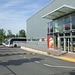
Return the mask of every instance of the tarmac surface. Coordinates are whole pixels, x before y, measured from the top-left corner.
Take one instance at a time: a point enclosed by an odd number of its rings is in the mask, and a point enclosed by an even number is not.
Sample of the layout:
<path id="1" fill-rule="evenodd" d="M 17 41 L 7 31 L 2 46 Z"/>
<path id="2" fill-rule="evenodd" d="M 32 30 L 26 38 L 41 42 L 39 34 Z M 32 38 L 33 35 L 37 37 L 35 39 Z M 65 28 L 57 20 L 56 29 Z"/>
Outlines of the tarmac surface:
<path id="1" fill-rule="evenodd" d="M 4 47 L 0 47 L 0 75 L 75 75 L 75 64 L 74 62 L 70 62 L 58 59 L 53 57 L 45 56 L 46 55 L 39 54 L 32 52 L 28 51 L 18 48 L 12 48 Z"/>
<path id="2" fill-rule="evenodd" d="M 52 57 L 64 60 L 72 62 L 75 62 L 75 53 L 68 53 L 64 52 L 66 53 L 62 52 L 61 51 L 61 56 L 59 55 L 57 50 L 55 51 L 56 50 L 51 50 L 40 48 L 32 47 L 24 45 L 25 46 L 21 46 L 21 49 L 33 52 L 40 54 L 42 54 L 48 56 L 52 56 Z"/>

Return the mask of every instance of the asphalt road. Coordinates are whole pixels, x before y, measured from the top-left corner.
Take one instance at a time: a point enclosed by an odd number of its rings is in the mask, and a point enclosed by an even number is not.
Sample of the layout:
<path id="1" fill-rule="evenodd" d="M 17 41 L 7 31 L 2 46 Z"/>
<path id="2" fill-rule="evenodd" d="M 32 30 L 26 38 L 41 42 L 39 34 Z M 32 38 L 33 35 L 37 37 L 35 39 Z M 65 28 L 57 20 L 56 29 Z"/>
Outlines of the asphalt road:
<path id="1" fill-rule="evenodd" d="M 0 47 L 0 75 L 75 75 L 75 63 L 70 62 L 58 59 L 51 57 L 46 56 L 33 53 L 25 51 L 19 48 L 14 48 Z"/>

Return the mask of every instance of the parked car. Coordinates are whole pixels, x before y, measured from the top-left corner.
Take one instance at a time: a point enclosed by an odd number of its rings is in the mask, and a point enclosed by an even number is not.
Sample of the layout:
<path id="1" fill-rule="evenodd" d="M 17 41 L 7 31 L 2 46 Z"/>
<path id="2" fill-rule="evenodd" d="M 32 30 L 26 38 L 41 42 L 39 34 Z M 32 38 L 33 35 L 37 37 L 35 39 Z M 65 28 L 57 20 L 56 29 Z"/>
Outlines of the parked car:
<path id="1" fill-rule="evenodd" d="M 3 45 L 1 42 L 0 45 Z"/>

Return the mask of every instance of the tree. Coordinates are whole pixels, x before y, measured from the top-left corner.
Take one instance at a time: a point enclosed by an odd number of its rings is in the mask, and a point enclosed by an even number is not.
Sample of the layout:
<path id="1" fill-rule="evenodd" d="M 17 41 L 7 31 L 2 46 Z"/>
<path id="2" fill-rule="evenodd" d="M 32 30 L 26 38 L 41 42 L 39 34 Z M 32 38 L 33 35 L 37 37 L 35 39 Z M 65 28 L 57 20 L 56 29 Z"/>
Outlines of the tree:
<path id="1" fill-rule="evenodd" d="M 13 35 L 11 30 L 8 30 L 7 38 L 15 37 L 14 33 Z"/>
<path id="2" fill-rule="evenodd" d="M 5 33 L 7 32 L 3 29 L 0 29 L 0 41 L 1 43 L 5 41 L 4 40 L 6 37 Z"/>
<path id="3" fill-rule="evenodd" d="M 25 29 L 24 31 L 23 29 L 19 31 L 19 37 L 26 37 Z"/>
<path id="4" fill-rule="evenodd" d="M 17 35 L 16 33 L 15 37 L 19 37 L 18 33 Z"/>

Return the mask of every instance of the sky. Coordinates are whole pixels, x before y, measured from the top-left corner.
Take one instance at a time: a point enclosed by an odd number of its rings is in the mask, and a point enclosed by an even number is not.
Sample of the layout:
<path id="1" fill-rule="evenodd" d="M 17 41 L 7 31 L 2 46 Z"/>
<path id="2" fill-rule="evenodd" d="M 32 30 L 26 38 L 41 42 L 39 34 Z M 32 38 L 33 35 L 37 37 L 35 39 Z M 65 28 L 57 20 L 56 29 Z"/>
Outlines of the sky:
<path id="1" fill-rule="evenodd" d="M 40 10 L 44 7 L 53 0 L 0 0 L 0 29 L 4 28 L 3 29 L 7 32 L 7 30 L 11 30 L 13 34 L 16 34 L 20 31 L 18 30 L 24 29 L 26 31 L 27 30 L 26 27 L 26 20 Z"/>

